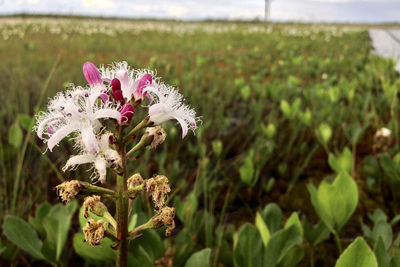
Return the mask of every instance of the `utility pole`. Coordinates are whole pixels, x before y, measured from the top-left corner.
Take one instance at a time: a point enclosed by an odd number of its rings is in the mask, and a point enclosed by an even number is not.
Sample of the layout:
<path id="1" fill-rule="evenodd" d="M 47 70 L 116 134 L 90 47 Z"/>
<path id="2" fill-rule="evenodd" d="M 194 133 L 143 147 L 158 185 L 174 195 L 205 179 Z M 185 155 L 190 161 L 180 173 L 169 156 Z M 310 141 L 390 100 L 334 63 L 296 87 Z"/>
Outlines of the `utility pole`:
<path id="1" fill-rule="evenodd" d="M 265 10 L 264 21 L 267 22 L 270 20 L 270 11 L 271 1 L 273 0 L 265 0 Z"/>

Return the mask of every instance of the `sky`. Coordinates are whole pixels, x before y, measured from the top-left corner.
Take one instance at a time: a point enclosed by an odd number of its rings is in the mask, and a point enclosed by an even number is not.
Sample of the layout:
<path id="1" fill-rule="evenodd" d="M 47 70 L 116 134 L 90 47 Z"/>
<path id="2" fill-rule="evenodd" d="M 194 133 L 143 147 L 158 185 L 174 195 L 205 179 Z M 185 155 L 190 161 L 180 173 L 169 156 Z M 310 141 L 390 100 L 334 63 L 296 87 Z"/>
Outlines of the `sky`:
<path id="1" fill-rule="evenodd" d="M 66 0 L 62 1 L 56 0 L 0 0 L 0 15 L 20 13 L 49 13 L 77 15 L 104 16 L 138 18 L 149 18 L 190 20 L 213 19 L 241 19 L 248 20 L 264 18 L 264 10 L 265 0 L 203 0 L 199 1 L 189 0 L 137 0 L 133 1 L 125 0 Z M 272 21 L 331 22 L 364 22 L 369 23 L 392 22 L 400 22 L 400 0 L 271 0 L 270 17 Z"/>

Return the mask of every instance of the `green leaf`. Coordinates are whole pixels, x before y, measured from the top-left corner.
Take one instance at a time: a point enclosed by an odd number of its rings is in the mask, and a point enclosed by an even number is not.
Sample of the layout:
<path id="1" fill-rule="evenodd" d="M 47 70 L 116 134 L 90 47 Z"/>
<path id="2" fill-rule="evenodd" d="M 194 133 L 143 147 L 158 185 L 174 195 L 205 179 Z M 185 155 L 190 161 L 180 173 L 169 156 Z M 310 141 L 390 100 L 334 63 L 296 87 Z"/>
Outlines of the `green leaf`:
<path id="1" fill-rule="evenodd" d="M 3 226 L 3 232 L 6 237 L 12 242 L 20 248 L 27 252 L 35 258 L 38 259 L 45 259 L 41 251 L 43 245 L 42 241 L 38 237 L 36 231 L 32 227 L 32 226 L 20 218 L 15 216 L 7 216 L 4 221 Z"/>
<path id="2" fill-rule="evenodd" d="M 139 214 L 136 213 L 132 214 L 129 220 L 128 227 L 128 231 L 132 231 L 135 227 L 137 223 L 138 215 Z"/>
<path id="3" fill-rule="evenodd" d="M 260 233 L 264 246 L 266 246 L 267 245 L 270 238 L 270 233 L 267 227 L 267 226 L 264 221 L 259 212 L 257 212 L 256 217 L 256 226 Z"/>
<path id="4" fill-rule="evenodd" d="M 93 247 L 91 245 L 84 241 L 84 237 L 83 233 L 79 233 L 74 235 L 73 241 L 73 245 L 75 252 L 83 258 L 91 262 L 106 262 L 110 263 L 115 261 L 116 253 L 110 246 L 114 243 L 108 238 L 104 238 L 99 246 Z"/>
<path id="5" fill-rule="evenodd" d="M 336 157 L 331 152 L 329 155 L 328 161 L 330 166 L 335 172 L 339 173 L 342 171 L 344 171 L 349 174 L 351 173 L 353 161 L 351 151 L 346 147 L 345 147 L 342 153 Z"/>
<path id="6" fill-rule="evenodd" d="M 223 146 L 221 141 L 220 140 L 216 140 L 212 142 L 212 148 L 214 153 L 217 158 L 219 158 L 222 152 L 222 150 Z"/>
<path id="7" fill-rule="evenodd" d="M 253 225 L 246 223 L 239 229 L 238 234 L 237 241 L 236 245 L 234 249 L 234 256 L 235 266 L 246 267 L 262 267 L 262 251 L 263 247 L 261 238 L 257 229 Z"/>
<path id="8" fill-rule="evenodd" d="M 299 229 L 296 225 L 292 225 L 285 229 L 280 230 L 272 235 L 264 251 L 264 266 L 271 266 L 271 267 L 275 266 L 284 258 L 287 253 L 293 246 L 302 244 L 302 240 Z"/>
<path id="9" fill-rule="evenodd" d="M 138 239 L 133 242 L 131 243 L 133 243 L 130 247 L 133 254 L 134 255 L 140 254 L 140 249 L 139 247 L 143 248 L 152 261 L 153 262 L 163 254 L 164 250 L 164 245 L 160 237 L 156 232 L 155 230 L 147 230 L 142 233 L 143 235 Z"/>
<path id="10" fill-rule="evenodd" d="M 282 216 L 283 218 L 282 212 L 280 208 L 277 204 L 273 203 L 270 203 L 262 210 L 261 215 L 265 222 L 270 233 L 274 233 L 275 232 L 282 228 Z"/>
<path id="11" fill-rule="evenodd" d="M 388 250 L 389 249 L 392 243 L 393 238 L 393 234 L 391 226 L 385 221 L 379 220 L 374 226 L 372 232 L 372 238 L 377 242 L 380 238 L 383 242 L 386 250 Z"/>
<path id="12" fill-rule="evenodd" d="M 22 142 L 23 136 L 22 130 L 21 130 L 17 120 L 11 127 L 10 127 L 8 135 L 8 139 L 9 143 L 15 147 L 15 148 L 19 148 Z"/>
<path id="13" fill-rule="evenodd" d="M 206 248 L 193 254 L 188 260 L 185 265 L 185 267 L 206 267 L 210 266 L 210 258 L 211 250 L 210 248 Z"/>
<path id="14" fill-rule="evenodd" d="M 304 232 L 304 236 L 308 243 L 314 246 L 321 242 L 329 237 L 330 233 L 330 231 L 323 222 L 321 222 L 315 226 L 311 226 L 308 221 L 304 220 L 303 225 Z"/>
<path id="15" fill-rule="evenodd" d="M 280 105 L 281 110 L 284 115 L 289 118 L 291 115 L 291 107 L 289 103 L 285 100 L 281 100 Z"/>
<path id="16" fill-rule="evenodd" d="M 353 243 L 351 243 L 341 255 L 336 263 L 335 267 L 378 267 L 377 261 L 375 256 L 367 244 L 362 237 L 358 237 Z"/>
<path id="17" fill-rule="evenodd" d="M 19 114 L 18 116 L 18 120 L 20 124 L 24 130 L 28 131 L 32 130 L 30 128 L 32 124 L 32 119 L 29 115 L 25 114 Z"/>
<path id="18" fill-rule="evenodd" d="M 316 211 L 322 220 L 333 233 L 338 232 L 348 220 L 354 212 L 358 202 L 358 191 L 357 186 L 353 179 L 345 172 L 341 172 L 336 178 L 332 185 L 323 180 L 317 191 L 317 189 L 311 183 L 308 187 L 311 197 L 311 201 Z"/>
<path id="19" fill-rule="evenodd" d="M 375 255 L 377 260 L 378 266 L 385 267 L 385 266 L 389 266 L 390 259 L 389 255 L 386 250 L 384 243 L 381 238 L 380 236 L 378 240 L 376 243 L 374 250 Z"/>
<path id="20" fill-rule="evenodd" d="M 303 230 L 302 225 L 298 216 L 297 212 L 293 212 L 286 222 L 284 228 L 287 228 L 291 226 L 291 225 L 295 225 L 298 229 L 302 237 L 303 235 Z"/>
<path id="21" fill-rule="evenodd" d="M 249 85 L 246 85 L 240 89 L 240 93 L 243 100 L 248 100 L 248 99 L 250 96 L 251 89 Z"/>
<path id="22" fill-rule="evenodd" d="M 319 127 L 317 131 L 317 136 L 319 136 L 319 137 L 324 144 L 327 144 L 330 139 L 332 135 L 332 131 L 331 127 L 327 124 L 326 123 L 322 123 Z"/>
<path id="23" fill-rule="evenodd" d="M 254 152 L 253 150 L 249 150 L 248 154 L 245 159 L 244 164 L 239 168 L 239 172 L 241 180 L 246 184 L 250 186 L 253 184 L 253 180 L 255 171 L 253 162 Z"/>
<path id="24" fill-rule="evenodd" d="M 295 245 L 290 248 L 282 259 L 278 264 L 278 266 L 285 267 L 293 267 L 297 266 L 304 256 L 304 251 L 301 245 Z"/>

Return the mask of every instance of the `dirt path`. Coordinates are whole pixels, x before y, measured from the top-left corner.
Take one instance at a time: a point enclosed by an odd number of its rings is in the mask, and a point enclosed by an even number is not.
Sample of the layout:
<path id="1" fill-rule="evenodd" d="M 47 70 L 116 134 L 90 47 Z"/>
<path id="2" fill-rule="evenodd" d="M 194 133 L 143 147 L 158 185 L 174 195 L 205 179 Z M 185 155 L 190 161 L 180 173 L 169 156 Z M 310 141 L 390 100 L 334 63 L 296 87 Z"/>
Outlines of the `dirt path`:
<path id="1" fill-rule="evenodd" d="M 400 72 L 400 29 L 369 29 L 369 33 L 372 40 L 372 44 L 374 48 L 374 53 L 383 57 L 390 57 L 394 59 L 397 63 L 396 70 Z"/>

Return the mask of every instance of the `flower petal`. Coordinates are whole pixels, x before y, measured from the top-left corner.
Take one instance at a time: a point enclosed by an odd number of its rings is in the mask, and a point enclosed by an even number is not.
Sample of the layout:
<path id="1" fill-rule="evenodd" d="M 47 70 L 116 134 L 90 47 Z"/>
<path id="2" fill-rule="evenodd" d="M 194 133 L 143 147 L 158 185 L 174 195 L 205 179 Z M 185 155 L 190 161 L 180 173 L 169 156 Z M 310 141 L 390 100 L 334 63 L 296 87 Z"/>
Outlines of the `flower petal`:
<path id="1" fill-rule="evenodd" d="M 94 114 L 94 119 L 111 118 L 115 119 L 120 122 L 122 117 L 120 112 L 116 110 L 112 109 L 99 109 L 101 110 L 97 110 Z"/>
<path id="2" fill-rule="evenodd" d="M 37 130 L 37 136 L 41 139 L 43 139 L 43 133 L 45 126 L 49 124 L 51 122 L 62 119 L 64 117 L 62 116 L 56 116 L 58 117 L 53 117 L 46 119 L 39 123 Z"/>
<path id="3" fill-rule="evenodd" d="M 181 125 L 182 131 L 182 140 L 185 137 L 188 131 L 188 125 L 186 121 L 181 118 L 177 117 L 174 117 L 179 123 Z"/>
<path id="4" fill-rule="evenodd" d="M 75 124 L 69 124 L 57 129 L 57 130 L 48 140 L 47 144 L 50 151 L 52 152 L 52 149 L 65 137 L 78 129 Z"/>
<path id="5" fill-rule="evenodd" d="M 89 62 L 85 62 L 83 66 L 83 73 L 85 77 L 85 78 L 89 84 L 89 85 L 94 86 L 98 84 L 102 84 L 102 80 L 100 76 L 100 74 L 97 68 L 93 63 Z"/>
<path id="6" fill-rule="evenodd" d="M 94 162 L 94 166 L 97 172 L 99 177 L 99 181 L 104 184 L 106 180 L 106 176 L 107 172 L 106 167 L 107 163 L 105 159 L 101 157 L 97 157 Z"/>
<path id="7" fill-rule="evenodd" d="M 93 127 L 89 124 L 84 127 L 81 128 L 81 134 L 82 140 L 88 153 L 95 155 L 98 153 L 99 149 L 98 142 L 96 136 L 93 131 Z"/>
<path id="8" fill-rule="evenodd" d="M 94 162 L 96 158 L 94 155 L 88 154 L 85 154 L 81 155 L 77 155 L 73 156 L 69 159 L 65 165 L 62 170 L 65 172 L 67 170 L 77 165 L 90 163 Z"/>

